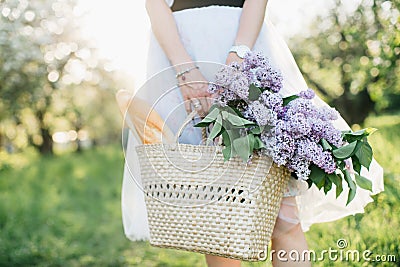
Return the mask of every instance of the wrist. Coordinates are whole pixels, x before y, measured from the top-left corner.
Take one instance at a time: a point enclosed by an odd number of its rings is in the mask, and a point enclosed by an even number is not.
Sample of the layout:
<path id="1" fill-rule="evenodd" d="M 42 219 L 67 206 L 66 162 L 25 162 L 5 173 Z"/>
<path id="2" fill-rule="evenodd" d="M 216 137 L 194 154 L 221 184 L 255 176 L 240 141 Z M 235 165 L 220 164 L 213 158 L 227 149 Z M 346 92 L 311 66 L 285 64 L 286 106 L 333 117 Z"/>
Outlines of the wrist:
<path id="1" fill-rule="evenodd" d="M 195 66 L 195 63 L 191 57 L 185 53 L 185 54 L 173 57 L 173 58 L 170 59 L 171 66 L 172 65 L 177 73 L 189 67 Z"/>
<path id="2" fill-rule="evenodd" d="M 240 44 L 242 45 L 235 45 L 237 44 L 233 45 L 229 51 L 229 53 L 235 53 L 239 58 L 243 59 L 246 54 L 252 50 L 246 45 Z"/>
<path id="3" fill-rule="evenodd" d="M 243 60 L 243 59 L 238 56 L 235 52 L 229 52 L 225 63 L 227 65 L 233 64 L 231 63 L 236 62 L 240 64 Z"/>
<path id="4" fill-rule="evenodd" d="M 196 66 L 195 62 L 194 62 L 190 60 L 191 61 L 181 62 L 173 65 L 176 75 L 177 74 L 191 68 L 197 67 Z"/>
<path id="5" fill-rule="evenodd" d="M 187 67 L 187 68 L 177 72 L 175 77 L 178 79 L 181 78 L 184 82 L 186 78 L 185 77 L 186 74 L 194 70 L 198 69 L 200 68 L 196 65 L 194 65 Z"/>

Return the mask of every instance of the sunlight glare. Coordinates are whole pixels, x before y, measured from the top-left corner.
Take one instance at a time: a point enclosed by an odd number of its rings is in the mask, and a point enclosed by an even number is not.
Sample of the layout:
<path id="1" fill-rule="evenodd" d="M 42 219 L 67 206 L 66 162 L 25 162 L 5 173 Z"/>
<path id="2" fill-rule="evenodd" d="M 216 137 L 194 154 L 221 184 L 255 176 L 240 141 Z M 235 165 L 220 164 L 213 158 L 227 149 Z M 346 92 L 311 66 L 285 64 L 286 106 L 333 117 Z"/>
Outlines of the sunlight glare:
<path id="1" fill-rule="evenodd" d="M 144 80 L 144 70 L 143 65 L 145 61 L 146 54 L 145 52 L 148 33 L 150 28 L 144 6 L 144 1 L 131 1 L 121 0 L 107 1 L 81 0 L 78 2 L 77 13 L 86 14 L 82 28 L 83 36 L 92 40 L 94 47 L 98 48 L 101 55 L 112 62 L 113 68 L 123 71 L 133 77 L 136 87 Z"/>

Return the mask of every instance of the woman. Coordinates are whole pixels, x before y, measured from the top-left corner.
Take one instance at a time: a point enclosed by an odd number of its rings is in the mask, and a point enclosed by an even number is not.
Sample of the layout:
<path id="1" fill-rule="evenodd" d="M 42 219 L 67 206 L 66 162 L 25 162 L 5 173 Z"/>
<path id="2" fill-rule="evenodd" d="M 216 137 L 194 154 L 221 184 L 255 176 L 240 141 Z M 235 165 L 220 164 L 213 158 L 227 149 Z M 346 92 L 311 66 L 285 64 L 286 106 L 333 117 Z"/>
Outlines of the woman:
<path id="1" fill-rule="evenodd" d="M 283 40 L 275 31 L 273 26 L 265 17 L 267 0 L 174 0 L 146 0 L 146 8 L 151 22 L 153 34 L 150 41 L 147 71 L 148 77 L 173 65 L 175 83 L 181 84 L 179 96 L 172 97 L 160 104 L 158 110 L 161 116 L 170 122 L 171 128 L 176 132 L 176 128 L 186 115 L 183 108 L 177 110 L 176 116 L 166 115 L 175 106 L 183 102 L 187 114 L 193 109 L 198 110 L 199 114 L 206 114 L 210 105 L 210 95 L 207 91 L 207 84 L 198 81 L 207 81 L 202 68 L 197 68 L 197 61 L 204 61 L 229 64 L 233 62 L 242 62 L 243 53 L 249 50 L 261 52 L 269 58 L 272 64 L 281 70 L 284 78 L 283 94 L 291 95 L 308 88 L 289 50 Z M 303 231 L 307 230 L 312 223 L 330 221 L 352 214 L 363 211 L 364 206 L 372 200 L 369 193 L 364 190 L 358 190 L 356 197 L 347 207 L 345 204 L 347 195 L 345 191 L 337 200 L 332 190 L 326 196 L 315 187 L 305 191 L 303 183 L 291 179 L 283 199 L 272 237 L 272 251 L 287 250 L 296 250 L 300 253 L 308 248 Z M 134 183 L 131 176 L 140 181 L 134 146 L 141 141 L 131 135 L 129 138 L 123 188 L 122 205 L 125 232 L 131 240 L 148 239 L 147 217 L 143 199 L 143 194 Z M 373 180 L 373 194 L 383 190 L 382 169 L 374 160 L 369 172 L 363 175 Z M 206 255 L 207 266 L 240 266 L 240 261 L 210 255 Z M 310 262 L 281 261 L 273 256 L 273 266 L 310 266 Z M 188 142 L 195 143 L 199 140 L 198 133 L 192 126 L 182 138 Z M 155 82 L 142 92 L 152 102 L 162 94 L 153 91 L 157 82 Z M 341 118 L 335 122 L 335 126 L 342 129 L 349 129 L 348 125 Z M 326 105 L 321 99 L 315 98 L 315 105 Z"/>

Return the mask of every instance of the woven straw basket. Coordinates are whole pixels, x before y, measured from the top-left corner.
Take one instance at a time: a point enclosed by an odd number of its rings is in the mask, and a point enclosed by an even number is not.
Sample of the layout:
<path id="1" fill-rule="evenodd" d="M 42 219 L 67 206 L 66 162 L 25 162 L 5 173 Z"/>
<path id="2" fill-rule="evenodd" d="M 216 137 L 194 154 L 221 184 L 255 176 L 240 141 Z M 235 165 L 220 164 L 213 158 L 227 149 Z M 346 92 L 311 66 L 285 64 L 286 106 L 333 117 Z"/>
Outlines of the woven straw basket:
<path id="1" fill-rule="evenodd" d="M 159 247 L 179 249 L 243 260 L 252 261 L 265 260 L 267 256 L 268 246 L 280 206 L 282 196 L 290 175 L 286 168 L 276 166 L 269 157 L 253 157 L 251 164 L 247 164 L 237 157 L 224 161 L 220 146 L 215 146 L 180 144 L 148 144 L 135 147 L 140 161 L 142 185 L 144 191 L 150 231 L 150 244 Z"/>

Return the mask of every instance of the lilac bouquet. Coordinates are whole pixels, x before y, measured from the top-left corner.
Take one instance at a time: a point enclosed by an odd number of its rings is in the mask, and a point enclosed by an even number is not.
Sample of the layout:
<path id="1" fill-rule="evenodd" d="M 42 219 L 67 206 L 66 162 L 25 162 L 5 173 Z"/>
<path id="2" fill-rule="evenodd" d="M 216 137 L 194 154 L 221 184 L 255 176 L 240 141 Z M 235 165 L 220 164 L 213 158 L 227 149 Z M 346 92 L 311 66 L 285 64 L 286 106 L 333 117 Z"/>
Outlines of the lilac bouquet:
<path id="1" fill-rule="evenodd" d="M 343 190 L 342 181 L 345 180 L 349 188 L 347 204 L 354 198 L 357 186 L 372 191 L 372 182 L 360 174 L 362 166 L 368 169 L 372 160 L 372 150 L 367 140 L 368 135 L 376 129 L 368 128 L 356 132 L 348 131 L 341 132 L 331 123 L 340 116 L 336 110 L 328 106 L 318 107 L 313 104 L 314 92 L 310 89 L 288 97 L 283 97 L 280 93 L 283 86 L 283 78 L 279 71 L 271 65 L 267 58 L 261 54 L 248 53 L 241 64 L 234 63 L 229 66 L 224 66 L 216 75 L 216 81 L 209 86 L 209 92 L 216 95 L 215 102 L 208 114 L 196 127 L 212 127 L 208 138 L 212 140 L 220 136 L 224 147 L 222 151 L 226 161 L 237 155 L 249 163 L 253 154 L 265 155 L 272 158 L 278 166 L 285 166 L 291 171 L 294 178 L 305 180 L 310 187 L 314 184 L 326 193 L 332 189 L 332 184 L 336 185 L 336 198 L 340 195 Z"/>

